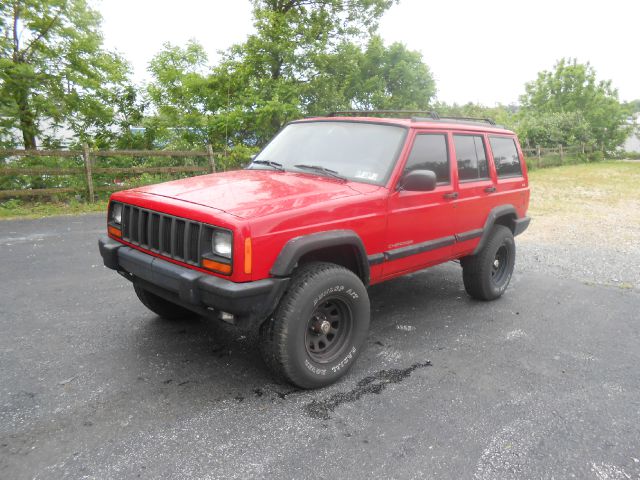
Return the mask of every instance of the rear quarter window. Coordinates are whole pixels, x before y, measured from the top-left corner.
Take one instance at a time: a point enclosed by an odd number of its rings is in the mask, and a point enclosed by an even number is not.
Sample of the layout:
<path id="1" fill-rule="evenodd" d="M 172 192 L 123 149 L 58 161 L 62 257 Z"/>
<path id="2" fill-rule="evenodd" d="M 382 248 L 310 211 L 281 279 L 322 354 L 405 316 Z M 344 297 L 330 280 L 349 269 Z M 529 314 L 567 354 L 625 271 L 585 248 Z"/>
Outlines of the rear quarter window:
<path id="1" fill-rule="evenodd" d="M 514 139 L 509 137 L 502 137 L 492 136 L 489 138 L 494 162 L 498 177 L 521 176 L 522 174 L 522 170 L 516 145 Z"/>

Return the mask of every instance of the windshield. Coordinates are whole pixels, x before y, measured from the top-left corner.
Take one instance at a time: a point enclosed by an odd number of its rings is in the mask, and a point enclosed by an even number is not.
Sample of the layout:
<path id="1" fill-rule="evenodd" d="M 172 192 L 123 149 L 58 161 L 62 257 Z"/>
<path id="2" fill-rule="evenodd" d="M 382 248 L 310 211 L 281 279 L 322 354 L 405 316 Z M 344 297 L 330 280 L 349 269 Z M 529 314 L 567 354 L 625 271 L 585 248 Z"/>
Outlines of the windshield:
<path id="1" fill-rule="evenodd" d="M 338 176 L 354 181 L 384 185 L 398 154 L 406 133 L 406 128 L 396 126 L 357 122 L 322 121 L 320 122 L 305 122 L 290 124 L 277 135 L 256 158 L 250 168 L 269 168 L 303 172 L 331 176 Z"/>

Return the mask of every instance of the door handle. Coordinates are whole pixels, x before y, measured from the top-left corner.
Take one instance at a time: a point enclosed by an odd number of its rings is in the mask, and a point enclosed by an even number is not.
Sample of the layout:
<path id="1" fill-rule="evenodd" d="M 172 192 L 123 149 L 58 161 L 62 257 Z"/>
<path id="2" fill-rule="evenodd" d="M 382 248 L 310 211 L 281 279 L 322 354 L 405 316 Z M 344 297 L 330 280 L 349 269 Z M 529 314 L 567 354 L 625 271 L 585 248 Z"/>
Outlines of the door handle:
<path id="1" fill-rule="evenodd" d="M 485 187 L 484 191 L 488 193 L 494 193 L 496 191 L 496 187 L 495 186 Z"/>
<path id="2" fill-rule="evenodd" d="M 458 198 L 458 192 L 451 192 L 453 193 L 448 193 L 443 195 L 443 198 L 448 199 L 454 199 Z"/>

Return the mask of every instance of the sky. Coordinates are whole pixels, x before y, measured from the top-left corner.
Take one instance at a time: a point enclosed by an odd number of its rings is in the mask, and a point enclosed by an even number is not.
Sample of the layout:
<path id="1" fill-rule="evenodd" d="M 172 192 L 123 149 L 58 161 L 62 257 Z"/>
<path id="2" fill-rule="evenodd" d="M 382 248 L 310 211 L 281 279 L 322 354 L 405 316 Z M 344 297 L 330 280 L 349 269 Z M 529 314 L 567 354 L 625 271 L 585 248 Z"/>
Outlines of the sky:
<path id="1" fill-rule="evenodd" d="M 581 62 L 589 61 L 596 70 L 599 79 L 611 80 L 623 102 L 640 98 L 640 0 L 581 1 L 567 0 L 508 1 L 504 0 L 460 0 L 454 1 L 402 0 L 386 12 L 381 21 L 379 32 L 387 43 L 402 42 L 409 48 L 421 52 L 437 83 L 439 101 L 460 103 L 475 102 L 490 106 L 515 103 L 524 91 L 524 84 L 535 79 L 539 71 L 552 69 L 556 61 L 563 57 L 575 57 Z M 96 0 L 94 4 L 104 17 L 103 31 L 106 48 L 118 50 L 131 64 L 136 82 L 148 81 L 147 64 L 166 42 L 184 46 L 189 39 L 195 39 L 204 46 L 213 62 L 218 58 L 218 52 L 242 41 L 253 31 L 250 2 L 246 0 Z"/>

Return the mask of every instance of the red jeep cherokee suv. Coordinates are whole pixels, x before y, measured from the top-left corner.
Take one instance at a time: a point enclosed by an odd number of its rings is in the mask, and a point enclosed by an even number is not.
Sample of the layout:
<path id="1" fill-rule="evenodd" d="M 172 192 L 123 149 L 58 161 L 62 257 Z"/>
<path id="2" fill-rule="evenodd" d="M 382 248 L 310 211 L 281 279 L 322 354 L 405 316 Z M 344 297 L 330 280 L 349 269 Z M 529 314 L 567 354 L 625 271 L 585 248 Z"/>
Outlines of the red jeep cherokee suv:
<path id="1" fill-rule="evenodd" d="M 195 313 L 259 331 L 263 358 L 273 371 L 299 387 L 312 388 L 333 383 L 349 369 L 362 349 L 368 331 L 370 310 L 367 286 L 447 261 L 460 259 L 466 291 L 476 299 L 491 300 L 503 295 L 512 275 L 515 258 L 514 236 L 527 229 L 529 193 L 526 166 L 515 134 L 487 120 L 443 118 L 432 112 L 423 117 L 395 118 L 380 112 L 338 112 L 329 116 L 291 122 L 257 155 L 246 169 L 195 177 L 113 193 L 108 210 L 108 235 L 98 242 L 105 265 L 129 279 L 142 303 L 161 317 L 176 318 Z"/>

